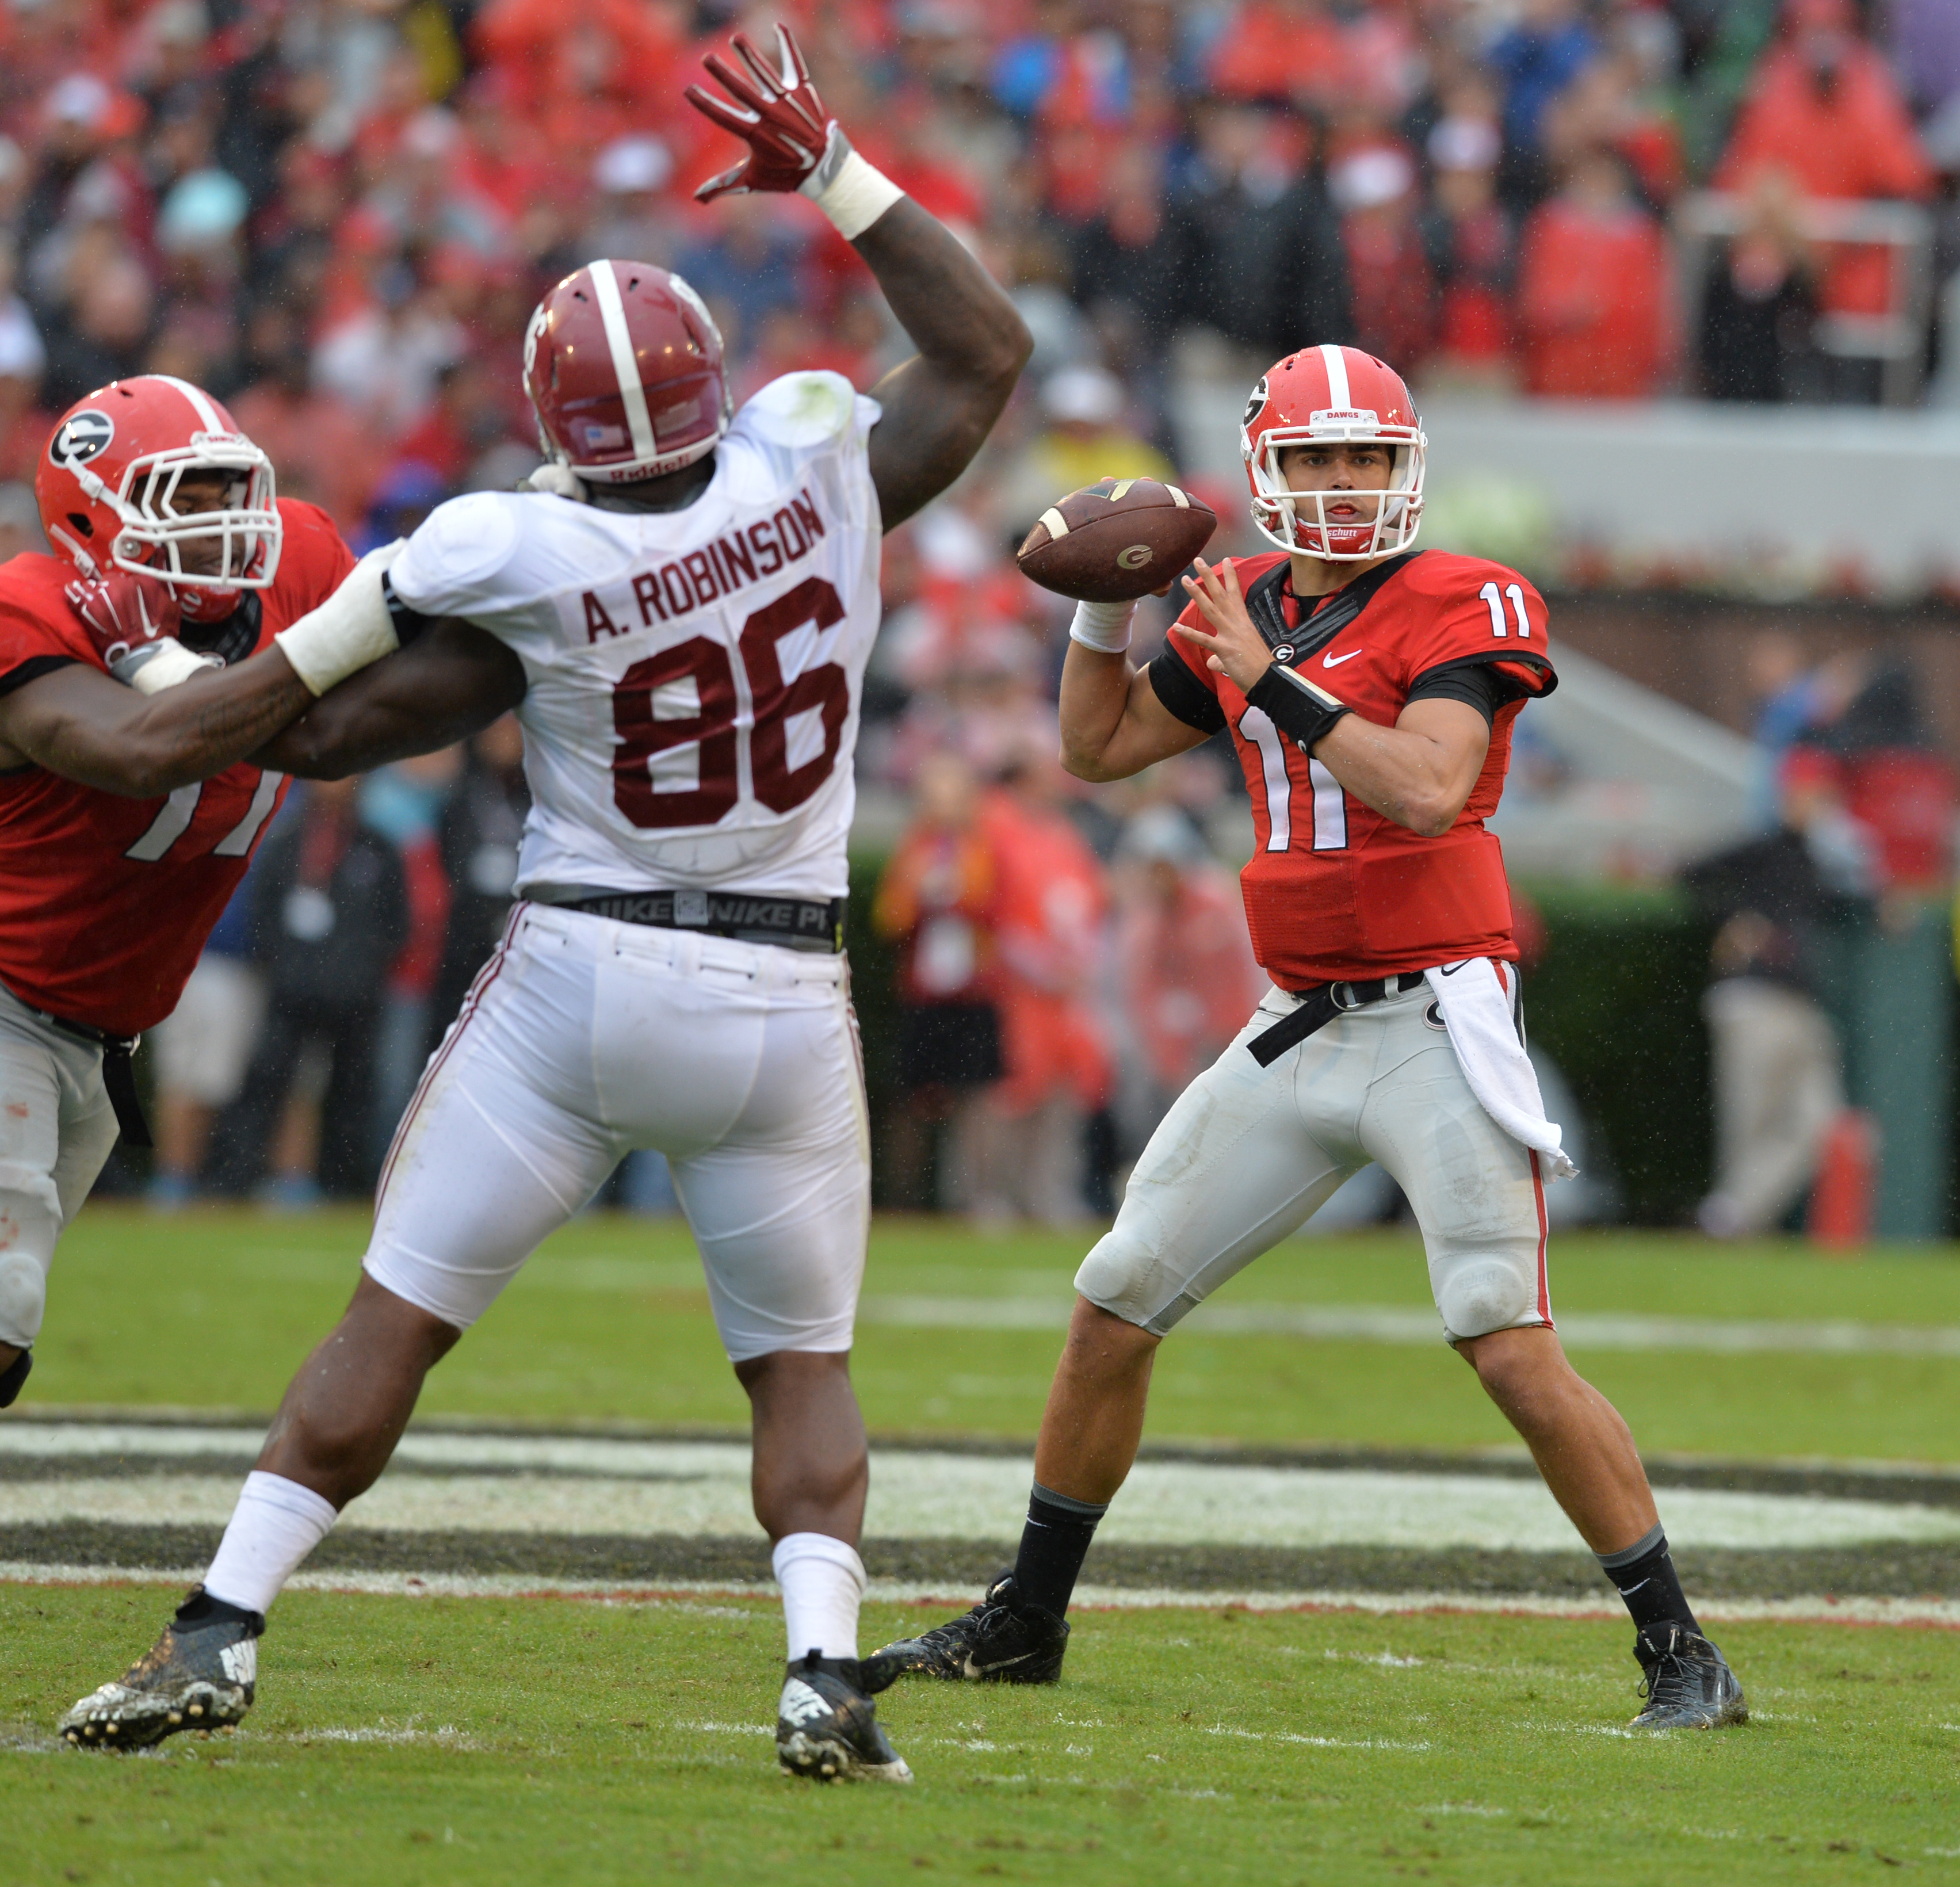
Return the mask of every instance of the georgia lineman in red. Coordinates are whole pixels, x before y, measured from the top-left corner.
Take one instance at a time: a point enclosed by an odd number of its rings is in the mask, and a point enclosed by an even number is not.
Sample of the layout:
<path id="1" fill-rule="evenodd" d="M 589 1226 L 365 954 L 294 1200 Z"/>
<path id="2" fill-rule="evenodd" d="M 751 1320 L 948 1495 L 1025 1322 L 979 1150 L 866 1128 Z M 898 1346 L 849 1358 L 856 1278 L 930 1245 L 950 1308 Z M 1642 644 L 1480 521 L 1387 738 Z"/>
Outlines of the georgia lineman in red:
<path id="1" fill-rule="evenodd" d="M 1348 791 L 1326 766 L 1282 733 L 1184 631 L 1206 627 L 1197 603 L 1188 608 L 1149 676 L 1158 698 L 1174 716 L 1206 734 L 1229 727 L 1252 799 L 1257 844 L 1241 880 L 1249 928 L 1258 961 L 1286 989 L 1408 971 L 1476 955 L 1516 961 L 1509 899 L 1499 842 L 1483 824 L 1499 804 L 1508 765 L 1512 727 L 1525 702 L 1553 689 L 1545 604 L 1532 585 L 1496 562 L 1431 550 L 1394 555 L 1328 597 L 1296 597 L 1286 557 L 1275 553 L 1230 562 L 1255 624 L 1287 664 L 1309 676 L 1361 719 L 1391 728 L 1412 701 L 1435 699 L 1491 704 L 1489 743 L 1468 795 L 1448 832 L 1436 837 L 1416 832 Z"/>
<path id="2" fill-rule="evenodd" d="M 1495 563 L 1412 548 L 1421 514 L 1426 441 L 1407 388 L 1392 368 L 1354 349 L 1323 344 L 1279 361 L 1252 391 L 1240 431 L 1254 525 L 1282 554 L 1196 567 L 1185 587 L 1192 605 L 1147 670 L 1127 660 L 1130 604 L 1079 606 L 1061 681 L 1064 762 L 1089 780 L 1123 778 L 1230 727 L 1254 804 L 1259 848 L 1242 879 L 1255 951 L 1277 984 L 1236 1040 L 1173 1104 L 1133 1168 L 1117 1219 L 1077 1272 L 1077 1300 L 1039 1435 L 1028 1523 L 1015 1567 L 969 1615 L 875 1654 L 878 1662 L 941 1677 L 1053 1682 L 1068 1640 L 1064 1613 L 1096 1521 L 1126 1478 L 1140 1440 L 1156 1345 L 1198 1303 L 1307 1220 L 1350 1175 L 1376 1162 L 1401 1185 L 1421 1228 L 1440 1329 L 1528 1443 L 1549 1488 L 1628 1604 L 1647 1681 L 1643 1728 L 1709 1727 L 1746 1718 L 1741 1687 L 1687 1605 L 1632 1437 L 1611 1405 L 1571 1370 L 1553 1328 L 1545 1264 L 1547 1224 L 1541 1150 L 1565 1161 L 1521 1043 L 1510 908 L 1497 842 L 1483 826 L 1500 797 L 1516 714 L 1553 686 L 1543 602 L 1522 578 Z"/>
<path id="3" fill-rule="evenodd" d="M 0 1408 L 20 1393 L 45 1311 L 46 1278 L 59 1235 L 85 1199 L 119 1131 L 141 1129 L 128 1059 L 132 1037 L 170 1014 L 278 801 L 283 781 L 247 762 L 333 682 L 319 635 L 324 604 L 353 565 L 329 519 L 313 506 L 277 501 L 271 463 L 203 390 L 167 375 L 143 375 L 97 389 L 62 416 L 40 457 L 35 493 L 52 555 L 22 555 L 0 569 Z"/>
<path id="4" fill-rule="evenodd" d="M 116 1036 L 135 1036 L 172 1012 L 208 937 L 249 864 L 253 850 L 287 789 L 284 777 L 242 762 L 161 797 L 131 797 L 88 786 L 37 765 L 0 773 L 0 983 L 29 1006 Z M 325 600 L 352 567 L 352 558 L 328 515 L 310 503 L 278 499 L 284 543 L 273 584 L 242 596 L 225 627 L 228 666 L 269 647 L 274 635 Z M 77 573 L 68 561 L 29 553 L 0 566 L 0 693 L 72 663 L 105 666 L 64 593 Z"/>

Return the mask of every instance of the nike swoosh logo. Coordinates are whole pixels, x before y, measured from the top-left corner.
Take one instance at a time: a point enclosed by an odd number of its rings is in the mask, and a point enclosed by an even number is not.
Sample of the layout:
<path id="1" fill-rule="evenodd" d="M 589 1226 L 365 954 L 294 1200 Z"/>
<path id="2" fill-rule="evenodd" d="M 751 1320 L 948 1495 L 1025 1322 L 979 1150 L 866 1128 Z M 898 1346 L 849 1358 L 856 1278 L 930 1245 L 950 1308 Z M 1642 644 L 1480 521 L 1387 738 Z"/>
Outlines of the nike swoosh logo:
<path id="1" fill-rule="evenodd" d="M 1463 959 L 1453 964 L 1440 967 L 1440 973 L 1446 977 L 1452 975 L 1478 959 Z"/>
<path id="2" fill-rule="evenodd" d="M 1338 657 L 1329 654 L 1323 657 L 1323 667 L 1330 669 L 1343 663 L 1353 659 L 1363 651 L 1355 651 Z"/>

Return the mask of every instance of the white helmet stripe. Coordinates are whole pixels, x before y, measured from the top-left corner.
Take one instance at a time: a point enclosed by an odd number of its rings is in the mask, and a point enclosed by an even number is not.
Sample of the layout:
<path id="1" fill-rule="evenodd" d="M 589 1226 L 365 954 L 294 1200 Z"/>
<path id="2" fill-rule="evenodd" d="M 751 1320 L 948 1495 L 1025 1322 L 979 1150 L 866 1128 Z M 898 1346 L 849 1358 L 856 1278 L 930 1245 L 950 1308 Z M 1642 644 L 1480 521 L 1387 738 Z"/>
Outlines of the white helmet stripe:
<path id="1" fill-rule="evenodd" d="M 1319 348 L 1328 378 L 1330 409 L 1341 411 L 1352 407 L 1353 401 L 1343 349 L 1335 344 L 1320 344 Z"/>
<path id="2" fill-rule="evenodd" d="M 210 433 L 230 434 L 232 429 L 224 423 L 208 395 L 194 384 L 172 375 L 158 374 L 147 376 L 174 387 L 186 397 L 196 413 L 202 430 Z"/>
<path id="3" fill-rule="evenodd" d="M 603 323 L 629 427 L 635 460 L 654 458 L 657 450 L 654 434 L 634 352 L 623 302 L 611 261 L 602 259 L 590 263 L 589 270 Z"/>

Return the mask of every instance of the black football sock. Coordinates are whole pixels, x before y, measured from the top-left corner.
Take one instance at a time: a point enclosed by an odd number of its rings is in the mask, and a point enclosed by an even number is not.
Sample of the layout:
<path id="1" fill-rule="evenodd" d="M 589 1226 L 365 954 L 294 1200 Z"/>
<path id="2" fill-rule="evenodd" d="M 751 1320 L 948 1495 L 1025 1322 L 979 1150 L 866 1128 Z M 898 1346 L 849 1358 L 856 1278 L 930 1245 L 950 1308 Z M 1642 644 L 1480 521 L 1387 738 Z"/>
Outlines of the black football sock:
<path id="1" fill-rule="evenodd" d="M 1680 1624 L 1699 1634 L 1701 1630 L 1686 1600 L 1672 1559 L 1663 1529 L 1658 1524 L 1634 1544 L 1615 1553 L 1596 1555 L 1603 1570 L 1618 1589 L 1639 1632 L 1647 1632 L 1669 1624 Z"/>
<path id="2" fill-rule="evenodd" d="M 1097 1524 L 1107 1510 L 1107 1504 L 1088 1504 L 1042 1488 L 1037 1481 L 1032 1487 L 1027 1518 L 1014 1570 L 1019 1594 L 1026 1602 L 1058 1617 L 1064 1614 Z"/>

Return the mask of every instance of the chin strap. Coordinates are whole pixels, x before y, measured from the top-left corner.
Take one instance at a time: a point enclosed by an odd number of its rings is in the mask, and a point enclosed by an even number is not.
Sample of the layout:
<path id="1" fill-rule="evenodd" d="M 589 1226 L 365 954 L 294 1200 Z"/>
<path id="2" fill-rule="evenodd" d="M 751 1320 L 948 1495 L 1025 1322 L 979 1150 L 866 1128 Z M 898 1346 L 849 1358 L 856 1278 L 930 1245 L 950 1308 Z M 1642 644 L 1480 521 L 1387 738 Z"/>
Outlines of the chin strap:
<path id="1" fill-rule="evenodd" d="M 559 496 L 575 502 L 590 503 L 590 497 L 587 487 L 568 466 L 549 460 L 520 481 L 519 489 Z"/>

